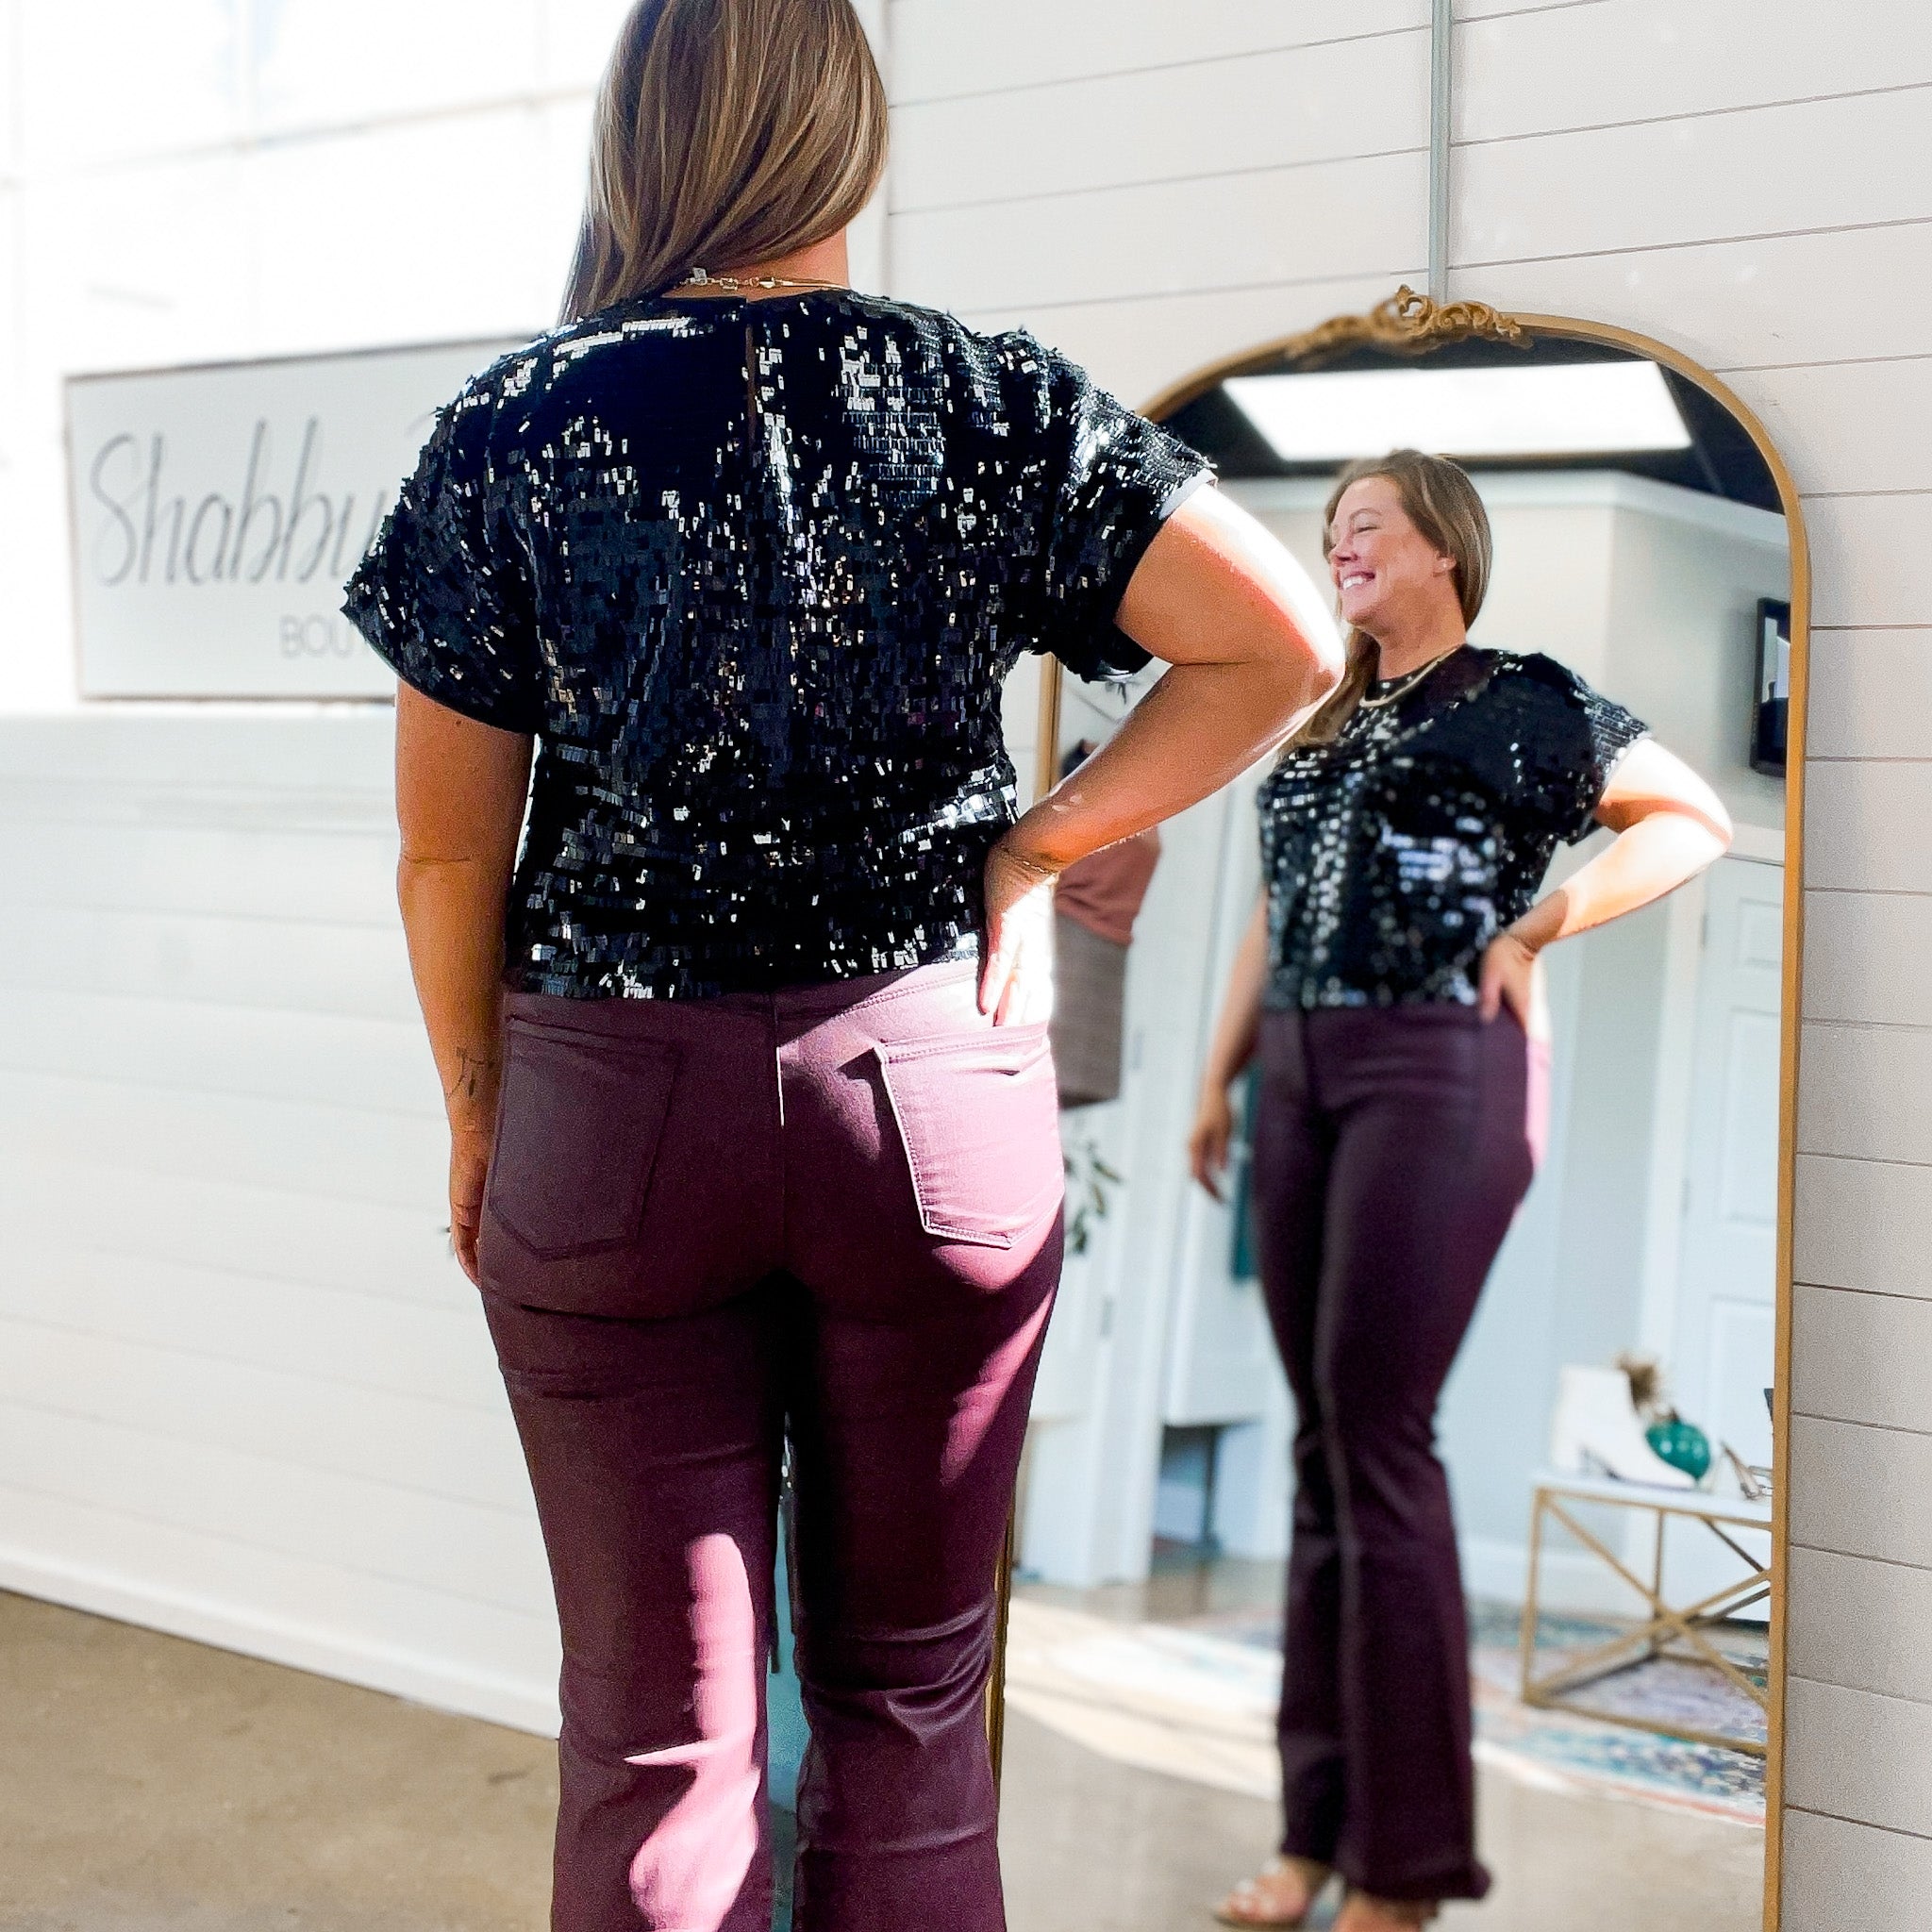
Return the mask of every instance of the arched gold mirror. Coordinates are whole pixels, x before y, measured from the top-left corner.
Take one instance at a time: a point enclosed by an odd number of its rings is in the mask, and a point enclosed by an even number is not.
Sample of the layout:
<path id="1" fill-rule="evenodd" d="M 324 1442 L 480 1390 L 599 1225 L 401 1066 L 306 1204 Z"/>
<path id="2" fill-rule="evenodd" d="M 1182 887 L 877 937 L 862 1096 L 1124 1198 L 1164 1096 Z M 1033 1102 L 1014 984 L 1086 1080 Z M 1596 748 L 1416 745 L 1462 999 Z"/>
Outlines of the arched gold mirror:
<path id="1" fill-rule="evenodd" d="M 1451 1907 L 1445 1924 L 1734 1932 L 1774 1921 L 1779 1710 L 1807 577 L 1805 534 L 1793 485 L 1759 424 L 1720 381 L 1665 344 L 1584 320 L 1432 304 L 1405 290 L 1370 315 L 1342 317 L 1191 374 L 1147 408 L 1214 460 L 1225 490 L 1276 532 L 1323 585 L 1322 510 L 1341 463 L 1407 445 L 1456 458 L 1473 475 L 1495 535 L 1495 572 L 1472 643 L 1552 658 L 1635 713 L 1717 790 L 1738 829 L 1729 856 L 1669 899 L 1549 954 L 1555 1062 L 1547 1157 L 1495 1263 L 1441 1403 L 1438 1441 L 1454 1491 L 1470 1633 L 1479 1840 L 1496 1885 L 1487 1903 Z M 1185 1143 L 1214 1016 L 1258 887 L 1255 774 L 1167 827 L 1111 991 L 1062 982 L 1083 1028 L 1113 1028 L 1117 1073 L 1066 1096 L 1070 1251 L 1016 1509 L 1011 1603 L 990 1714 L 1004 1745 L 1004 1840 L 1015 1932 L 1088 1922 L 1128 1930 L 1192 1924 L 1279 1840 L 1275 1734 L 1294 1420 L 1257 1279 L 1241 1145 L 1224 1204 L 1189 1179 Z M 1094 687 L 1055 674 L 1041 680 L 1037 741 L 1043 785 L 1110 730 L 1150 680 Z M 1582 862 L 1590 844 L 1558 853 L 1552 878 Z"/>

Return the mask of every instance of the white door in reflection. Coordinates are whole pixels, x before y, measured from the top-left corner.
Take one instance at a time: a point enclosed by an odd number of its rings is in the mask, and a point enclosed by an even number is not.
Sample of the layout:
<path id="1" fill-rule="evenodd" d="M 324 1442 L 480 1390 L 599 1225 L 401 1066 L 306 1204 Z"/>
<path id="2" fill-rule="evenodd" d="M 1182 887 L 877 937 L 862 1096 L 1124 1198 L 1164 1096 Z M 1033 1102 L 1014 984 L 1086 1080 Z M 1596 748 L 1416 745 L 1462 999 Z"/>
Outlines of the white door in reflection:
<path id="1" fill-rule="evenodd" d="M 1764 1392 L 1773 1383 L 1774 1354 L 1783 869 L 1780 864 L 1727 858 L 1709 874 L 1691 1069 L 1691 1104 L 1674 1343 L 1669 1363 L 1676 1406 L 1711 1437 L 1714 1457 L 1727 1442 L 1747 1464 L 1769 1465 L 1773 1432 Z M 1736 1576 L 1736 1559 L 1700 1531 L 1675 1539 L 1669 1558 L 1674 1597 L 1689 1602 Z M 1755 1555 L 1762 1538 L 1746 1537 Z"/>

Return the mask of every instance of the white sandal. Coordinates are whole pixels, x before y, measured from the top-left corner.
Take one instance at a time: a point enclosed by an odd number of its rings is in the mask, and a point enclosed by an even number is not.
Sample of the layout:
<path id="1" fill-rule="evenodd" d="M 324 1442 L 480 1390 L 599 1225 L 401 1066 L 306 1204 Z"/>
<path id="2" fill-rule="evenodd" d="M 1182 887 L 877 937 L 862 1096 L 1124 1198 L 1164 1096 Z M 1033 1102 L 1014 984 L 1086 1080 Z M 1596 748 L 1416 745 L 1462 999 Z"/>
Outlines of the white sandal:
<path id="1" fill-rule="evenodd" d="M 1326 1886 L 1328 1874 L 1324 1870 L 1320 1878 L 1310 1882 L 1309 1861 L 1298 1861 L 1284 1856 L 1275 1856 L 1257 1877 L 1239 1882 L 1212 1913 L 1217 1923 L 1233 1927 L 1263 1928 L 1263 1932 L 1288 1932 L 1306 1925 L 1309 1912 Z M 1264 1885 L 1269 1878 L 1291 1874 L 1309 1887 L 1307 1902 L 1293 1918 L 1252 1916 L 1247 1908 L 1261 1908 Z"/>

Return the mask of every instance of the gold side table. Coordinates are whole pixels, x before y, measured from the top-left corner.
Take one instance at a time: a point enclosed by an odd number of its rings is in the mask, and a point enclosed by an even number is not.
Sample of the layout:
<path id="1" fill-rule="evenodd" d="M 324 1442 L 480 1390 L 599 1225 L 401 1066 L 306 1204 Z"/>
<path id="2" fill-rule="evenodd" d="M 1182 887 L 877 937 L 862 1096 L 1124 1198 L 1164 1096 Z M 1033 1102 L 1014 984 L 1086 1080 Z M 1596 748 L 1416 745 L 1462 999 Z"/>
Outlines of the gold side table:
<path id="1" fill-rule="evenodd" d="M 1619 1670 L 1663 1656 L 1672 1644 L 1688 1647 L 1690 1659 L 1720 1673 L 1768 1713 L 1770 1696 L 1707 1639 L 1705 1629 L 1763 1601 L 1771 1591 L 1771 1571 L 1728 1532 L 1737 1528 L 1771 1529 L 1771 1503 L 1589 1476 L 1544 1473 L 1536 1477 L 1521 1645 L 1521 1698 L 1531 1707 L 1554 1708 L 1708 1745 L 1765 1756 L 1768 1747 L 1759 1740 L 1679 1726 L 1583 1705 L 1569 1694 Z M 1540 1624 L 1540 1585 L 1544 1527 L 1553 1519 L 1644 1600 L 1650 1611 L 1647 1621 L 1539 1677 L 1536 1671 L 1536 1640 Z M 1739 1559 L 1742 1573 L 1737 1581 L 1685 1607 L 1674 1607 L 1664 1599 L 1663 1559 L 1666 1524 L 1674 1516 L 1701 1523 Z M 1650 1580 L 1644 1581 L 1609 1546 L 1576 1519 L 1574 1507 L 1579 1502 L 1649 1512 L 1656 1522 Z"/>

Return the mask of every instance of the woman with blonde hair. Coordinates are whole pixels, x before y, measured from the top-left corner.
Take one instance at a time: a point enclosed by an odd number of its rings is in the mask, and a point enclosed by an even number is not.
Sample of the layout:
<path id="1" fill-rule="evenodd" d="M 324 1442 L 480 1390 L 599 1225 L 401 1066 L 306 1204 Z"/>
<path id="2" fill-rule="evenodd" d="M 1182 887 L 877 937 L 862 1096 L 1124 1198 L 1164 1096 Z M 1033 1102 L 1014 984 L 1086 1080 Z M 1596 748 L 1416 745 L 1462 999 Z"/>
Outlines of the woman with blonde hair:
<path id="1" fill-rule="evenodd" d="M 481 1294 L 523 1440 L 553 1572 L 564 1647 L 554 1921 L 558 1932 L 765 1932 L 771 1910 L 763 1690 L 774 1634 L 774 1507 L 788 1443 L 797 1493 L 798 1666 L 811 1736 L 800 1790 L 795 1922 L 804 1932 L 997 1931 L 1003 1919 L 984 1721 L 997 1566 L 1035 1367 L 1059 1267 L 1061 1169 L 1047 1032 L 1052 880 L 1062 868 L 1184 808 L 1237 774 L 1334 684 L 1341 662 L 1286 553 L 1209 488 L 1199 458 L 1023 333 L 982 338 L 944 315 L 849 290 L 845 232 L 881 175 L 886 100 L 851 0 L 640 0 L 624 24 L 599 100 L 588 209 L 561 326 L 475 376 L 446 410 L 349 592 L 348 610 L 398 674 L 399 888 L 415 978 L 450 1117 L 453 1242 Z M 1023 817 L 1001 732 L 1001 684 L 1020 652 L 1047 649 L 1087 675 L 1165 658 L 1173 668 L 1116 740 Z"/>
<path id="2" fill-rule="evenodd" d="M 1261 1076 L 1251 1137 L 1257 1262 L 1296 1406 L 1294 1524 L 1288 1578 L 1279 1736 L 1286 1819 L 1280 1857 L 1224 1900 L 1216 1916 L 1235 1926 L 1299 1926 L 1334 1872 L 1349 1888 L 1337 1932 L 1373 1932 L 1427 1922 L 1442 1899 L 1481 1898 L 1490 1881 L 1474 1852 L 1466 1624 L 1446 1478 L 1433 1449 L 1435 1404 L 1540 1153 L 1547 1065 L 1535 962 L 1545 946 L 1652 903 L 1722 855 L 1731 828 L 1716 795 L 1628 714 L 1548 657 L 1479 649 L 1467 641 L 1491 571 L 1491 529 L 1474 485 L 1452 461 L 1403 450 L 1344 470 L 1324 509 L 1324 548 L 1350 640 L 1344 682 L 1291 741 L 1259 794 L 1264 892 L 1232 974 L 1191 1141 L 1194 1174 L 1215 1193 L 1232 1135 L 1229 1086 L 1257 1056 Z M 1536 897 L 1555 848 L 1605 825 L 1619 836 L 1559 887 Z"/>

